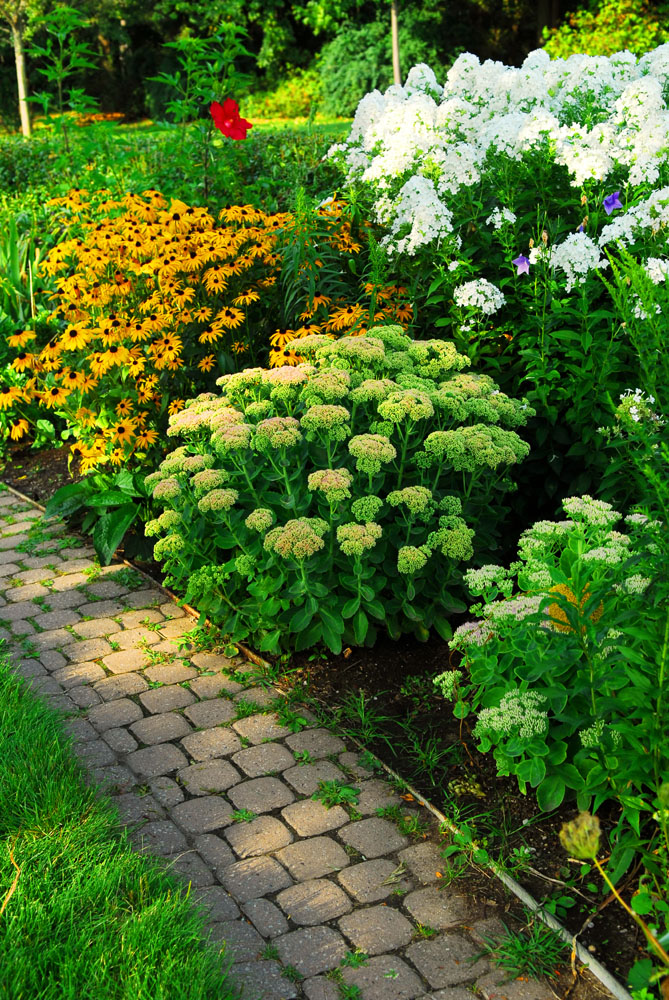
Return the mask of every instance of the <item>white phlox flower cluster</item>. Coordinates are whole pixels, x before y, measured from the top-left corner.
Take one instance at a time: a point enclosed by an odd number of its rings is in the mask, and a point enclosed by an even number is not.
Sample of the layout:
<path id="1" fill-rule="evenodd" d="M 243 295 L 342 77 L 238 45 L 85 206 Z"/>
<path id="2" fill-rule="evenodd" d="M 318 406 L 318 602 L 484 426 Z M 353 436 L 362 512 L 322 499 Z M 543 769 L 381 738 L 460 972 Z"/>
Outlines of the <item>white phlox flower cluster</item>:
<path id="1" fill-rule="evenodd" d="M 567 279 L 566 290 L 570 291 L 574 286 L 582 284 L 590 271 L 603 268 L 608 266 L 608 261 L 600 255 L 599 247 L 584 233 L 580 232 L 571 234 L 560 244 L 552 248 L 551 257 L 551 263 L 554 268 L 564 272 Z"/>
<path id="2" fill-rule="evenodd" d="M 432 181 L 417 174 L 405 183 L 394 200 L 382 199 L 378 206 L 379 218 L 390 226 L 390 235 L 384 238 L 381 244 L 393 250 L 413 255 L 419 246 L 429 243 L 452 230 L 452 213 L 442 203 L 438 197 Z M 409 232 L 395 242 L 393 236 L 410 226 Z"/>
<path id="3" fill-rule="evenodd" d="M 457 305 L 463 308 L 473 308 L 480 311 L 486 315 L 491 315 L 498 311 L 505 303 L 505 296 L 498 288 L 486 279 L 477 279 L 456 287 L 454 291 L 454 300 Z"/>
<path id="4" fill-rule="evenodd" d="M 650 257 L 645 264 L 645 269 L 650 279 L 655 285 L 664 284 L 669 276 L 669 259 L 655 258 Z"/>
<path id="5" fill-rule="evenodd" d="M 629 245 L 647 229 L 654 235 L 669 224 L 669 187 L 664 187 L 655 191 L 647 198 L 631 208 L 625 213 L 617 216 L 602 229 L 598 241 L 600 247 L 620 242 L 624 245 Z M 669 148 L 669 137 L 667 143 Z"/>
<path id="6" fill-rule="evenodd" d="M 415 189 L 415 196 L 427 198 L 435 224 L 415 230 L 408 245 L 414 247 L 428 243 L 450 231 L 449 199 L 463 188 L 480 182 L 492 161 L 504 156 L 517 161 L 539 147 L 568 171 L 572 185 L 579 187 L 589 180 L 603 181 L 615 174 L 616 183 L 655 184 L 669 153 L 669 112 L 665 95 L 669 89 L 669 43 L 637 59 L 631 52 L 619 52 L 609 57 L 578 54 L 552 61 L 544 50 L 532 51 L 519 69 L 489 60 L 482 63 L 471 53 L 460 54 L 440 86 L 431 70 L 422 63 L 411 70 L 404 86 L 394 85 L 383 94 L 376 89 L 360 101 L 348 139 L 332 148 L 329 154 L 341 156 L 349 179 L 371 186 L 379 219 L 392 224 L 391 232 L 400 242 L 404 239 L 399 214 L 388 210 L 398 189 L 411 177 L 425 177 L 434 182 L 432 188 Z"/>
<path id="7" fill-rule="evenodd" d="M 486 225 L 491 225 L 495 230 L 499 230 L 505 225 L 512 225 L 517 221 L 517 217 L 512 211 L 505 207 L 496 207 L 491 214 L 486 220 Z"/>

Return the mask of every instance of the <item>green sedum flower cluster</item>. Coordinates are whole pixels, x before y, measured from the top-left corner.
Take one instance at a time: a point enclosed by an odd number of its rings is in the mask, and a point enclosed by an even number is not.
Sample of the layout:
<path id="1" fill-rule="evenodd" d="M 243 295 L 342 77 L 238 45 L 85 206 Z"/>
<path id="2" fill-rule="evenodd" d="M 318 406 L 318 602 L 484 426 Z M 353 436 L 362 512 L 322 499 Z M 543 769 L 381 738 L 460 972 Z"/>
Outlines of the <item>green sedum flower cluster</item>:
<path id="1" fill-rule="evenodd" d="M 489 377 L 468 372 L 469 360 L 444 340 L 413 341 L 398 327 L 379 327 L 364 335 L 333 339 L 318 335 L 299 340 L 304 363 L 274 370 L 250 369 L 220 378 L 221 395 L 203 394 L 171 418 L 169 433 L 186 441 L 166 457 L 159 470 L 146 479 L 154 498 L 166 511 L 148 526 L 169 578 L 186 592 L 186 599 L 218 623 L 235 640 L 248 639 L 264 651 L 306 647 L 322 641 L 334 652 L 349 644 L 371 643 L 380 627 L 395 637 L 408 630 L 425 639 L 431 627 L 450 638 L 449 612 L 462 609 L 462 565 L 493 548 L 505 514 L 499 497 L 513 486 L 508 471 L 530 451 L 517 432 L 534 412 L 525 402 L 504 396 Z"/>

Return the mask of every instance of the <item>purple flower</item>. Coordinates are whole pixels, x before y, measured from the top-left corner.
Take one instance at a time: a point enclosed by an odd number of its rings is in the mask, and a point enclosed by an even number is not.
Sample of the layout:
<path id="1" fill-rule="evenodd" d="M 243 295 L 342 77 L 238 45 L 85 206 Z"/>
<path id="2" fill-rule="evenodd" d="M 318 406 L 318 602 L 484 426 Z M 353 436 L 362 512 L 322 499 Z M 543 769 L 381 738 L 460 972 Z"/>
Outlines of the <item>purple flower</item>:
<path id="1" fill-rule="evenodd" d="M 603 203 L 607 215 L 610 215 L 614 210 L 624 208 L 620 200 L 620 191 L 617 191 L 612 194 L 604 198 Z"/>
<path id="2" fill-rule="evenodd" d="M 517 275 L 524 274 L 529 274 L 530 262 L 529 258 L 521 254 L 511 262 L 517 267 Z"/>

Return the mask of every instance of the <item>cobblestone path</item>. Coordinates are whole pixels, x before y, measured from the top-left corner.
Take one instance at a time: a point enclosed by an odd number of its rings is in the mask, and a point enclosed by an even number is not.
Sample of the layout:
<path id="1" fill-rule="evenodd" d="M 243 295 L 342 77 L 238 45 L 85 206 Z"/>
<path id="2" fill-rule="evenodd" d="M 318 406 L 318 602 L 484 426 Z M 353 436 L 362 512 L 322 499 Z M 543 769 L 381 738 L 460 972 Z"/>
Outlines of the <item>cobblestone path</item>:
<path id="1" fill-rule="evenodd" d="M 137 848 L 162 856 L 176 875 L 192 884 L 195 898 L 207 909 L 212 940 L 225 944 L 244 1000 L 472 1000 L 472 988 L 489 1000 L 548 1000 L 554 995 L 543 983 L 516 980 L 502 985 L 503 974 L 480 956 L 483 938 L 504 930 L 490 907 L 487 912 L 467 895 L 466 882 L 438 879 L 445 865 L 434 820 L 426 810 L 413 810 L 431 824 L 432 836 L 412 842 L 376 810 L 392 804 L 411 811 L 388 782 L 359 765 L 359 755 L 306 711 L 307 727 L 294 733 L 269 706 L 278 692 L 253 683 L 253 666 L 218 655 L 179 650 L 180 637 L 196 625 L 158 586 L 119 564 L 100 569 L 91 550 L 59 523 L 44 522 L 40 510 L 4 491 L 0 496 L 0 633 L 11 642 L 13 668 L 67 715 L 65 726 L 76 739 L 75 750 L 95 781 L 109 790 Z M 354 783 L 360 791 L 358 806 L 326 805 L 311 798 L 322 780 Z M 356 949 L 369 956 L 361 965 Z"/>

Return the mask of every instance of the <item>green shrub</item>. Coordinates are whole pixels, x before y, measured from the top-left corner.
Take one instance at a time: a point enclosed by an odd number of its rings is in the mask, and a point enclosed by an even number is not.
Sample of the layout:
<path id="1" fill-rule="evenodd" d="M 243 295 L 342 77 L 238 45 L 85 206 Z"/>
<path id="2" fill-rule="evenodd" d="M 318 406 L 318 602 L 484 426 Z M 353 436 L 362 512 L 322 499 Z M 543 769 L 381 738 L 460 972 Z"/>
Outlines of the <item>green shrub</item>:
<path id="1" fill-rule="evenodd" d="M 669 765 L 669 732 L 662 700 L 667 684 L 669 619 L 669 549 L 666 524 L 639 513 L 629 515 L 618 529 L 622 516 L 607 503 L 584 496 L 564 500 L 565 521 L 539 521 L 521 535 L 517 561 L 509 569 L 489 564 L 464 575 L 471 593 L 483 600 L 471 609 L 479 618 L 457 628 L 450 645 L 465 655 L 460 669 L 441 674 L 435 682 L 444 696 L 454 702 L 455 716 L 462 718 L 475 711 L 477 719 L 473 732 L 481 752 L 493 751 L 499 775 L 515 775 L 522 791 L 535 788 L 540 809 L 555 809 L 567 794 L 576 797 L 579 808 L 596 810 L 607 800 L 618 800 L 623 814 L 613 839 L 618 849 L 611 870 L 621 872 L 630 861 L 643 819 Z"/>
<path id="2" fill-rule="evenodd" d="M 490 550 L 503 512 L 499 494 L 510 488 L 509 467 L 525 457 L 530 449 L 511 427 L 522 427 L 533 410 L 499 392 L 491 378 L 462 372 L 470 362 L 445 341 L 411 341 L 399 327 L 380 327 L 361 337 L 308 337 L 300 340 L 300 353 L 314 362 L 267 371 L 257 368 L 221 377 L 222 397 L 204 394 L 171 419 L 168 434 L 185 437 L 187 444 L 170 454 L 146 483 L 166 512 L 146 526 L 148 535 L 164 535 L 155 545 L 154 556 L 163 562 L 170 582 L 183 589 L 187 600 L 217 623 L 235 640 L 251 639 L 263 651 L 276 652 L 283 646 L 305 648 L 321 641 L 336 653 L 344 643 L 372 643 L 380 626 L 396 637 L 408 630 L 425 639 L 431 626 L 448 637 L 447 612 L 464 607 L 457 596 L 461 563 L 472 559 L 474 548 Z"/>
<path id="3" fill-rule="evenodd" d="M 264 93 L 254 92 L 244 103 L 245 115 L 263 118 L 286 118 L 307 117 L 315 111 L 322 99 L 322 82 L 317 70 L 313 67 L 306 69 L 297 69 L 279 83 L 275 89 Z"/>
<path id="4" fill-rule="evenodd" d="M 544 29 L 545 49 L 552 58 L 566 58 L 574 54 L 582 53 L 593 56 L 609 56 L 626 50 L 640 55 L 666 42 L 669 36 L 667 15 L 656 12 L 645 0 L 601 0 L 596 10 L 581 10 L 568 14 L 560 26 L 552 30 Z"/>

